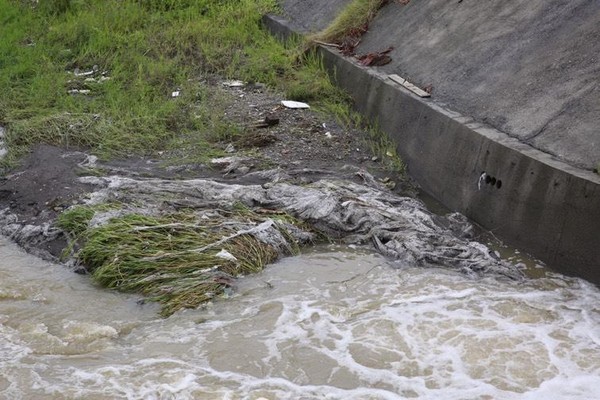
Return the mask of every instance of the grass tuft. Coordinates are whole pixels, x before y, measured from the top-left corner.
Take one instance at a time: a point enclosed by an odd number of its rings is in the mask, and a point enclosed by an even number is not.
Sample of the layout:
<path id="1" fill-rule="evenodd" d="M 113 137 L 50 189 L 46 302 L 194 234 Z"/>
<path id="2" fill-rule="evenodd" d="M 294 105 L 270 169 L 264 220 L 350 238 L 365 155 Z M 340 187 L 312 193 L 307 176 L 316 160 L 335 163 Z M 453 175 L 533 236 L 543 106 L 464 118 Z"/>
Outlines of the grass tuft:
<path id="1" fill-rule="evenodd" d="M 387 0 L 353 0 L 334 20 L 329 26 L 320 32 L 312 36 L 310 40 L 317 40 L 330 43 L 341 43 L 346 37 L 359 37 L 368 30 L 368 25 L 375 16 L 381 7 L 387 3 Z"/>
<path id="2" fill-rule="evenodd" d="M 78 237 L 84 233 L 88 228 L 88 223 L 93 217 L 95 212 L 91 207 L 83 206 L 77 206 L 69 209 L 60 214 L 55 224 L 61 229 L 66 232 L 72 237 Z"/>
<path id="3" fill-rule="evenodd" d="M 276 249 L 249 234 L 235 234 L 241 227 L 254 226 L 270 218 L 277 221 L 275 227 L 292 242 L 285 226 L 294 219 L 286 214 L 275 212 L 257 213 L 245 207 L 233 212 L 213 217 L 200 223 L 194 215 L 182 213 L 158 217 L 154 217 L 132 214 L 112 219 L 105 225 L 85 231 L 81 249 L 76 257 L 91 272 L 94 280 L 105 287 L 122 291 L 139 293 L 162 304 L 161 315 L 166 316 L 184 308 L 193 308 L 222 294 L 232 286 L 236 277 L 261 271 L 266 265 L 276 260 L 279 254 Z M 64 216 L 62 226 L 73 231 L 79 231 L 89 214 L 81 208 Z M 291 242 L 288 250 L 292 253 L 298 249 Z M 220 255 L 225 251 L 236 259 Z"/>

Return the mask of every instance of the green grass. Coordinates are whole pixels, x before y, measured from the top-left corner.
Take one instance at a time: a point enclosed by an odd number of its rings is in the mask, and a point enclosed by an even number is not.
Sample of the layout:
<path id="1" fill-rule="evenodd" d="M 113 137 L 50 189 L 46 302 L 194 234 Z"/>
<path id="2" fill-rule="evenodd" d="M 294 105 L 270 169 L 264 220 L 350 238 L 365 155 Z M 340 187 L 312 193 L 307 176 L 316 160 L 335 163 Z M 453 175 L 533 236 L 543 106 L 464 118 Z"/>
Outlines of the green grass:
<path id="1" fill-rule="evenodd" d="M 150 154 L 167 149 L 181 161 L 202 162 L 222 154 L 219 143 L 231 141 L 243 133 L 243 129 L 226 119 L 222 111 L 228 103 L 202 81 L 214 75 L 263 83 L 284 91 L 289 99 L 309 102 L 316 110 L 335 115 L 341 123 L 352 124 L 350 98 L 331 83 L 319 57 L 311 50 L 299 57 L 302 42 L 280 43 L 260 27 L 260 19 L 264 13 L 277 11 L 276 0 L 43 0 L 0 0 L 0 124 L 6 127 L 6 144 L 10 152 L 0 165 L 9 168 L 31 146 L 40 143 L 85 149 L 103 158 Z M 357 0 L 351 4 L 323 35 L 328 39 L 362 25 L 371 18 L 380 6 L 381 1 Z M 93 76 L 75 76 L 74 71 L 94 71 Z M 171 93 L 179 88 L 181 96 L 172 99 Z M 85 89 L 86 94 L 68 92 Z"/>
<path id="2" fill-rule="evenodd" d="M 233 279 L 239 276 L 259 272 L 268 264 L 274 261 L 279 255 L 275 249 L 247 234 L 234 237 L 213 247 L 213 243 L 237 233 L 233 221 L 238 221 L 242 226 L 259 224 L 269 218 L 276 222 L 276 228 L 288 239 L 290 255 L 299 251 L 286 227 L 290 225 L 306 228 L 303 224 L 286 214 L 279 212 L 266 212 L 258 213 L 244 207 L 236 207 L 231 211 L 213 215 L 210 219 L 199 221 L 193 213 L 180 213 L 156 217 L 132 214 L 114 218 L 104 225 L 89 229 L 87 225 L 94 212 L 90 207 L 77 207 L 63 214 L 58 224 L 72 234 L 77 234 L 82 246 L 75 257 L 91 272 L 94 281 L 105 287 L 121 291 L 140 293 L 152 301 L 158 302 L 162 305 L 161 315 L 166 316 L 184 308 L 193 308 L 220 295 L 233 284 Z M 222 250 L 226 250 L 238 260 L 230 260 L 217 256 Z"/>
<path id="3" fill-rule="evenodd" d="M 316 57 L 307 57 L 303 65 L 296 64 L 297 44 L 282 45 L 260 27 L 260 18 L 264 13 L 276 10 L 275 0 L 47 0 L 39 2 L 20 0 L 0 0 L 0 113 L 0 123 L 8 128 L 6 140 L 10 153 L 4 164 L 13 162 L 31 145 L 41 143 L 84 148 L 106 158 L 148 153 L 179 145 L 201 156 L 214 153 L 214 143 L 238 134 L 239 130 L 215 111 L 212 94 L 201 81 L 211 74 L 265 84 L 285 90 L 291 98 L 321 104 L 344 101 L 344 95 L 329 82 Z M 94 82 L 72 72 L 91 71 L 96 65 L 97 71 Z M 70 90 L 87 90 L 87 94 L 69 94 Z M 171 93 L 179 88 L 181 97 L 172 98 Z M 109 79 L 99 82 L 101 76 Z"/>
<path id="4" fill-rule="evenodd" d="M 84 206 L 77 206 L 69 209 L 60 214 L 56 222 L 57 226 L 73 237 L 77 237 L 83 234 L 88 228 L 88 223 L 93 217 L 95 212 L 93 208 Z"/>

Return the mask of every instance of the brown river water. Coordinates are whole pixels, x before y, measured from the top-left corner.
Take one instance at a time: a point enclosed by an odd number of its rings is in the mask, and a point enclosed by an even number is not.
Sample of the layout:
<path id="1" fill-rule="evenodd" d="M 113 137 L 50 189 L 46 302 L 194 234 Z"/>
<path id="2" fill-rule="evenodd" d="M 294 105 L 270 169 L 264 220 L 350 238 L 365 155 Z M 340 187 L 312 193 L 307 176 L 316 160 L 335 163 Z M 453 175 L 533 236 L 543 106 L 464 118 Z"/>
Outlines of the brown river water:
<path id="1" fill-rule="evenodd" d="M 551 274 L 519 283 L 488 278 L 475 280 L 455 272 L 441 269 L 422 269 L 396 264 L 366 250 L 335 246 L 320 247 L 269 266 L 263 273 L 240 279 L 238 288 L 226 299 L 221 299 L 198 310 L 189 310 L 165 319 L 158 318 L 156 305 L 140 303 L 140 298 L 97 288 L 85 277 L 25 254 L 4 238 L 0 243 L 0 399 L 405 399 L 600 399 L 600 290 L 584 281 Z"/>

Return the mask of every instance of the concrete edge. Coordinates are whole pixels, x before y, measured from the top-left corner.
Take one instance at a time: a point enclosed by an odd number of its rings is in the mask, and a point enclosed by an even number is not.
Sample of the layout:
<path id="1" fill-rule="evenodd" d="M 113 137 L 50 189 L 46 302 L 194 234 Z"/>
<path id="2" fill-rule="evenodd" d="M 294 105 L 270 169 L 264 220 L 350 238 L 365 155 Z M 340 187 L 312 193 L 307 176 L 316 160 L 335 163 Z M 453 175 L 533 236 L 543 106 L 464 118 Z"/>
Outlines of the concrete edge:
<path id="1" fill-rule="evenodd" d="M 410 174 L 427 192 L 449 208 L 460 212 L 509 243 L 529 252 L 559 272 L 583 278 L 600 285 L 600 176 L 564 163 L 501 132 L 439 105 L 433 100 L 420 98 L 373 69 L 361 66 L 354 60 L 322 46 L 317 49 L 323 58 L 324 64 L 338 85 L 344 89 L 353 97 L 357 111 L 378 124 L 397 143 L 398 152 L 406 163 Z M 281 17 L 266 14 L 263 19 L 264 26 L 278 38 L 285 40 L 303 35 Z"/>

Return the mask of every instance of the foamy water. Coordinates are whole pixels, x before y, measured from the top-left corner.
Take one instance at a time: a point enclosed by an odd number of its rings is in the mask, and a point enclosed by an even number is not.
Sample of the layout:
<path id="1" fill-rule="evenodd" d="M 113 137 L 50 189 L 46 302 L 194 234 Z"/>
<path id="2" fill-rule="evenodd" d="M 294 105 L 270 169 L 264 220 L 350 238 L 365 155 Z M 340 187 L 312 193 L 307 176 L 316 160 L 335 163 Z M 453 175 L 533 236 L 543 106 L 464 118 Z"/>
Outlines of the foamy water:
<path id="1" fill-rule="evenodd" d="M 0 397 L 8 399 L 277 399 L 591 399 L 600 398 L 600 290 L 584 281 L 556 276 L 517 284 L 493 279 L 474 280 L 442 269 L 419 269 L 391 264 L 378 255 L 344 248 L 323 248 L 298 257 L 285 259 L 256 276 L 242 279 L 232 297 L 198 310 L 190 310 L 165 319 L 156 318 L 156 306 L 137 304 L 138 298 L 94 288 L 86 278 L 20 253 L 17 249 L 3 241 L 0 272 Z"/>

